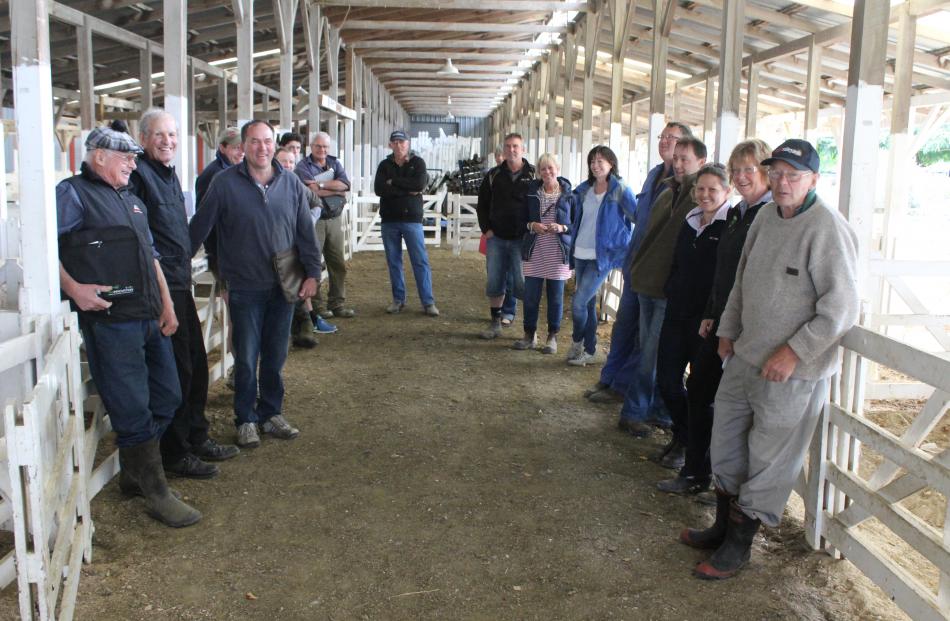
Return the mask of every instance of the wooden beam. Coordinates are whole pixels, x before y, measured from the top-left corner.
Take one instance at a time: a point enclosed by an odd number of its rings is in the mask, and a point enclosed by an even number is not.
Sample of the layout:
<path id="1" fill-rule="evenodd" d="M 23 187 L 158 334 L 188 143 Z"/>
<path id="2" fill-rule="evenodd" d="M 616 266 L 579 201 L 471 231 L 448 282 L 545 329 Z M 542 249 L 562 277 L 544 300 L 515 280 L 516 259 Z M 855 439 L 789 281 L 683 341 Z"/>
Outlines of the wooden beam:
<path id="1" fill-rule="evenodd" d="M 175 120 L 178 127 L 179 141 L 173 161 L 185 192 L 191 192 L 193 188 L 194 171 L 192 169 L 190 137 L 193 133 L 190 115 L 187 52 L 187 9 L 186 0 L 163 0 L 163 15 L 166 25 L 163 36 L 164 50 L 164 108 Z"/>
<path id="2" fill-rule="evenodd" d="M 254 7 L 253 0 L 234 0 L 242 4 L 243 21 L 236 21 L 237 35 L 237 77 L 238 81 L 237 94 L 237 105 L 238 113 L 237 122 L 239 126 L 251 120 L 254 107 L 254 100 L 252 87 L 254 71 L 253 48 L 254 26 Z"/>
<path id="3" fill-rule="evenodd" d="M 92 37 L 92 29 L 85 24 L 77 28 L 77 57 L 80 100 L 80 127 L 84 130 L 91 130 L 95 126 L 94 95 L 94 67 Z"/>
<path id="4" fill-rule="evenodd" d="M 152 59 L 152 54 L 151 45 L 148 45 L 146 49 L 140 51 L 139 78 L 141 88 L 140 97 L 142 104 L 144 110 L 153 105 Z"/>
<path id="5" fill-rule="evenodd" d="M 725 0 L 722 20 L 721 41 L 720 46 L 722 58 L 719 67 L 719 91 L 717 99 L 715 161 L 722 162 L 726 161 L 739 139 L 740 129 L 739 117 L 741 72 L 744 16 L 743 10 L 746 3 L 744 0 Z"/>
<path id="6" fill-rule="evenodd" d="M 454 10 L 499 11 L 520 11 L 537 12 L 560 11 L 574 11 L 583 12 L 588 10 L 588 2 L 562 2 L 546 0 L 520 0 L 513 2 L 506 0 L 439 0 L 435 7 L 431 0 L 317 0 L 318 4 L 325 6 L 369 7 L 374 8 L 398 8 Z"/>
<path id="7" fill-rule="evenodd" d="M 400 51 L 397 57 L 407 59 L 437 59 L 444 62 L 446 58 L 482 61 L 506 61 L 511 62 L 513 59 L 513 54 L 468 52 L 457 52 L 447 53 L 443 51 Z M 365 59 L 372 58 L 383 58 L 389 60 L 394 59 L 394 52 L 387 50 L 362 48 L 360 52 L 361 57 Z"/>
<path id="8" fill-rule="evenodd" d="M 520 34 L 559 33 L 564 31 L 565 27 L 545 24 L 512 24 L 469 22 L 445 22 L 378 20 L 346 20 L 340 26 L 341 30 L 428 31 L 491 33 L 511 33 Z"/>
<path id="9" fill-rule="evenodd" d="M 512 49 L 516 50 L 535 49 L 551 49 L 551 44 L 533 41 L 468 40 L 439 40 L 419 39 L 411 40 L 404 39 L 400 40 L 375 40 L 350 42 L 349 46 L 361 49 L 397 49 L 442 48 L 477 49 Z M 447 56 L 443 52 L 443 57 Z"/>

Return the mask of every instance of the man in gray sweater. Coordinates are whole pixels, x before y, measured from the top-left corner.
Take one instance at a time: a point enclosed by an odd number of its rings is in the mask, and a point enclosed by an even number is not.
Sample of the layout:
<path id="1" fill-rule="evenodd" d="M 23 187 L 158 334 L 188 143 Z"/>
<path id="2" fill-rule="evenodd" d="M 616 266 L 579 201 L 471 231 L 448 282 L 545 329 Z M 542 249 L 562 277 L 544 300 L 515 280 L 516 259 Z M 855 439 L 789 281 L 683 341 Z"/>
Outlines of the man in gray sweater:
<path id="1" fill-rule="evenodd" d="M 814 191 L 819 177 L 819 157 L 810 143 L 798 139 L 785 141 L 761 165 L 768 166 L 774 202 L 764 205 L 749 232 L 738 267 L 737 276 L 718 329 L 719 351 L 726 368 L 715 399 L 715 416 L 710 454 L 717 491 L 716 522 L 707 530 L 684 530 L 679 537 L 684 544 L 717 551 L 693 570 L 697 577 L 708 579 L 730 578 L 749 558 L 752 541 L 760 525 L 778 526 L 785 504 L 800 471 L 823 406 L 829 395 L 829 380 L 839 366 L 838 341 L 856 322 L 859 307 L 856 277 L 856 236 L 844 218 L 824 204 Z"/>

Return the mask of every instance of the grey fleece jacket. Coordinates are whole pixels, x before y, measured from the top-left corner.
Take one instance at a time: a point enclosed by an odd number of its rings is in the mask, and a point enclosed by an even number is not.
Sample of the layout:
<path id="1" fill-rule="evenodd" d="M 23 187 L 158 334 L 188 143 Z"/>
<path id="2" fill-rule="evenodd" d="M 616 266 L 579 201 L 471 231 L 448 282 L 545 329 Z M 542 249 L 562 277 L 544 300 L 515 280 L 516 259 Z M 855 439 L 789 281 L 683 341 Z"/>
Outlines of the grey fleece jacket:
<path id="1" fill-rule="evenodd" d="M 800 359 L 791 378 L 810 380 L 824 378 L 833 374 L 839 366 L 837 342 L 857 320 L 859 306 L 856 276 L 856 235 L 843 217 L 829 208 L 818 198 L 813 206 L 791 219 L 782 219 L 774 202 L 764 205 L 751 227 L 741 255 L 735 282 L 722 315 L 717 335 L 735 341 L 734 353 L 748 363 L 760 369 L 777 348 L 787 343 Z"/>

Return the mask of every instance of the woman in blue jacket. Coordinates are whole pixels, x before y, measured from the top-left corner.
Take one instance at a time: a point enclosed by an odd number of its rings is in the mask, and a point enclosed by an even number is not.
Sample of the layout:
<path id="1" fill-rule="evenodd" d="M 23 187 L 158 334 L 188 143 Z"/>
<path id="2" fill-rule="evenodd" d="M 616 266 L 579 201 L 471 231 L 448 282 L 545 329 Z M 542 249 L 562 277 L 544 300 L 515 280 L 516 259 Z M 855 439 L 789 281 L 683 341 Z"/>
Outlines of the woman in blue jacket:
<path id="1" fill-rule="evenodd" d="M 570 254 L 572 266 L 575 270 L 575 292 L 572 304 L 573 326 L 573 342 L 568 357 L 568 364 L 581 367 L 595 360 L 597 319 L 595 307 L 596 294 L 612 269 L 621 267 L 632 233 L 632 223 L 635 215 L 636 201 L 632 191 L 619 178 L 617 157 L 609 147 L 601 145 L 593 148 L 587 156 L 589 178 L 574 190 L 578 206 L 572 227 L 573 235 Z"/>
<path id="2" fill-rule="evenodd" d="M 533 181 L 527 191 L 525 203 L 527 230 L 522 242 L 523 273 L 525 278 L 524 295 L 524 338 L 514 343 L 513 348 L 520 350 L 534 349 L 537 344 L 537 326 L 542 289 L 546 286 L 547 296 L 547 339 L 541 353 L 552 354 L 557 352 L 556 336 L 559 331 L 563 310 L 563 298 L 564 284 L 571 276 L 569 256 L 572 237 L 570 227 L 575 210 L 576 200 L 568 180 L 558 176 L 559 168 L 557 159 L 552 154 L 544 154 L 539 159 L 537 168 L 540 179 Z"/>

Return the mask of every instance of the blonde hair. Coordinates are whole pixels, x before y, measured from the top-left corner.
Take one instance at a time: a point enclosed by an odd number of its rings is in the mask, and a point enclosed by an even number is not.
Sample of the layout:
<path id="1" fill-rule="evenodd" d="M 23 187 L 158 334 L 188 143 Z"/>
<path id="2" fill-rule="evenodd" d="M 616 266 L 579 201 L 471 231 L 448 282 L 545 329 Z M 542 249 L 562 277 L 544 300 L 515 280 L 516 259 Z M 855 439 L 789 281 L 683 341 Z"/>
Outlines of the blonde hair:
<path id="1" fill-rule="evenodd" d="M 731 175 L 731 170 L 738 167 L 742 160 L 751 159 L 759 169 L 759 173 L 765 178 L 766 187 L 770 187 L 767 175 L 760 163 L 771 156 L 771 149 L 767 143 L 761 139 L 753 138 L 739 143 L 735 146 L 728 159 L 728 167 Z"/>
<path id="2" fill-rule="evenodd" d="M 551 164 L 560 171 L 560 167 L 559 162 L 555 154 L 548 153 L 543 153 L 539 158 L 537 164 L 537 168 L 539 171 L 541 167 L 546 164 Z"/>

